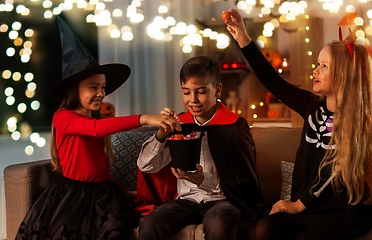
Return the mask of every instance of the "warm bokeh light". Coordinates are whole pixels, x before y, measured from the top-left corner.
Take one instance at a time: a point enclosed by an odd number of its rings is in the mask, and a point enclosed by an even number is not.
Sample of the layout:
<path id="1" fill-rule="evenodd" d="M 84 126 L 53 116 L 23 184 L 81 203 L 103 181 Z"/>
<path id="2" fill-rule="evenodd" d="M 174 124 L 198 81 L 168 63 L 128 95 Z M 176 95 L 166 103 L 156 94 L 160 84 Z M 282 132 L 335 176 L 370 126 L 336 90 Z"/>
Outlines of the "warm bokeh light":
<path id="1" fill-rule="evenodd" d="M 27 98 L 32 98 L 35 94 L 35 92 L 33 91 L 27 90 L 26 89 L 25 94 Z"/>
<path id="2" fill-rule="evenodd" d="M 8 35 L 9 39 L 12 39 L 13 40 L 17 38 L 18 36 L 18 32 L 14 30 L 10 31 Z"/>
<path id="3" fill-rule="evenodd" d="M 14 93 L 14 89 L 11 87 L 7 87 L 4 91 L 5 96 L 10 96 Z"/>
<path id="4" fill-rule="evenodd" d="M 21 29 L 22 25 L 20 22 L 16 21 L 12 24 L 12 29 L 17 31 Z"/>
<path id="5" fill-rule="evenodd" d="M 2 74 L 2 77 L 5 79 L 9 79 L 10 78 L 12 74 L 10 70 L 4 70 Z"/>
<path id="6" fill-rule="evenodd" d="M 31 145 L 27 145 L 29 146 L 25 147 L 25 153 L 30 156 L 31 155 L 33 154 L 34 150 L 34 149 Z"/>
<path id="7" fill-rule="evenodd" d="M 24 80 L 27 82 L 29 82 L 33 80 L 34 78 L 34 77 L 33 73 L 28 72 L 28 74 L 27 72 L 24 76 Z"/>
<path id="8" fill-rule="evenodd" d="M 12 127 L 16 125 L 18 121 L 16 117 L 10 117 L 7 121 L 7 125 L 8 127 Z"/>
<path id="9" fill-rule="evenodd" d="M 44 12 L 44 18 L 47 19 L 52 18 L 53 14 L 53 12 L 49 10 L 48 10 Z"/>
<path id="10" fill-rule="evenodd" d="M 20 103 L 19 105 L 18 103 L 17 109 L 19 113 L 24 113 L 27 109 L 27 105 L 24 103 Z"/>
<path id="11" fill-rule="evenodd" d="M 168 12 L 168 7 L 164 5 L 161 5 L 158 9 L 158 13 L 163 14 Z"/>
<path id="12" fill-rule="evenodd" d="M 82 9 L 86 9 L 88 7 L 88 3 L 85 1 L 80 1 L 77 3 L 77 7 Z"/>
<path id="13" fill-rule="evenodd" d="M 121 17 L 122 15 L 122 11 L 119 9 L 114 9 L 112 14 L 114 18 L 115 17 Z"/>
<path id="14" fill-rule="evenodd" d="M 110 33 L 110 37 L 113 38 L 119 38 L 121 34 L 120 32 L 121 31 L 117 29 L 113 29 Z"/>
<path id="15" fill-rule="evenodd" d="M 6 104 L 10 106 L 12 106 L 15 102 L 15 98 L 12 96 L 10 96 L 6 98 Z"/>
<path id="16" fill-rule="evenodd" d="M 191 53 L 192 51 L 192 47 L 190 45 L 186 45 L 182 47 L 183 54 L 184 53 Z"/>
<path id="17" fill-rule="evenodd" d="M 21 78 L 21 73 L 17 72 L 14 72 L 12 75 L 12 79 L 15 81 L 19 81 Z"/>
<path id="18" fill-rule="evenodd" d="M 36 100 L 34 100 L 33 102 L 32 100 L 30 107 L 31 105 L 31 109 L 36 111 L 37 110 L 40 108 L 40 102 Z"/>
<path id="19" fill-rule="evenodd" d="M 52 2 L 48 0 L 44 0 L 42 4 L 43 7 L 46 8 L 50 8 L 54 5 L 53 4 Z"/>
<path id="20" fill-rule="evenodd" d="M 122 40 L 127 41 L 132 41 L 134 37 L 133 33 L 128 31 L 126 33 L 125 31 L 122 35 Z"/>
<path id="21" fill-rule="evenodd" d="M 14 141 L 18 141 L 20 139 L 21 135 L 19 131 L 14 131 L 13 133 L 12 131 L 11 137 Z"/>
<path id="22" fill-rule="evenodd" d="M 8 30 L 8 26 L 6 24 L 2 24 L 0 27 L 0 32 L 6 32 Z"/>
<path id="23" fill-rule="evenodd" d="M 16 46 L 20 46 L 24 43 L 23 42 L 22 38 L 19 38 L 18 36 L 18 38 L 14 40 L 14 45 Z"/>
<path id="24" fill-rule="evenodd" d="M 26 29 L 25 32 L 25 36 L 28 37 L 32 37 L 34 33 L 35 32 L 31 29 Z"/>
<path id="25" fill-rule="evenodd" d="M 357 17 L 357 19 L 356 17 L 354 21 L 355 25 L 360 26 L 362 26 L 364 24 L 364 20 L 360 17 Z"/>
<path id="26" fill-rule="evenodd" d="M 21 62 L 25 63 L 29 62 L 30 58 L 30 55 L 24 54 L 21 56 Z"/>
<path id="27" fill-rule="evenodd" d="M 6 54 L 8 57 L 13 57 L 15 54 L 15 49 L 13 47 L 9 47 L 8 49 L 7 47 Z"/>
<path id="28" fill-rule="evenodd" d="M 31 134 L 30 137 L 30 141 L 34 143 L 36 143 L 39 138 L 40 138 L 40 134 L 36 132 L 35 132 Z"/>

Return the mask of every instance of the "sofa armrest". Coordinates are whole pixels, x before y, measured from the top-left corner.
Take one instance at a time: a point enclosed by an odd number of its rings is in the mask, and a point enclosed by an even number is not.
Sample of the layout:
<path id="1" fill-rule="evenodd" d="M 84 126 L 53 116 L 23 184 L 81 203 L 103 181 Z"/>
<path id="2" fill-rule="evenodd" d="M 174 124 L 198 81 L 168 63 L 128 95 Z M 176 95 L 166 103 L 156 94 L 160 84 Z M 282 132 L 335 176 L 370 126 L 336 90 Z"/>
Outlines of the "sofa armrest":
<path id="1" fill-rule="evenodd" d="M 4 183 L 5 187 L 6 209 L 7 235 L 7 239 L 14 239 L 19 227 L 27 212 L 50 183 L 62 175 L 52 171 L 51 161 L 49 160 L 43 160 L 31 162 L 12 165 L 9 166 L 4 169 Z"/>

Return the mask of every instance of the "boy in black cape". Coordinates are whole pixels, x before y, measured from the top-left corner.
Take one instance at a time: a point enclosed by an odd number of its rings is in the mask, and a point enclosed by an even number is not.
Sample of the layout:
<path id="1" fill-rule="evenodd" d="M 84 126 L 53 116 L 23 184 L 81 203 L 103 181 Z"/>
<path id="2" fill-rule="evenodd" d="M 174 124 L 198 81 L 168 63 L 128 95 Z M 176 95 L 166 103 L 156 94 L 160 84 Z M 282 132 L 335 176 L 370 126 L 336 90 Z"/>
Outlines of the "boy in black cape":
<path id="1" fill-rule="evenodd" d="M 256 166 L 255 147 L 247 121 L 231 111 L 217 99 L 221 96 L 222 86 L 220 79 L 220 70 L 218 60 L 205 56 L 197 56 L 188 60 L 181 69 L 180 74 L 183 100 L 188 112 L 178 115 L 167 107 L 160 113 L 173 116 L 182 122 L 182 133 L 191 132 L 203 132 L 201 144 L 200 163 L 196 164 L 196 171 L 185 171 L 171 167 L 171 171 L 174 176 L 162 174 L 161 178 L 168 178 L 167 182 L 171 182 L 177 179 L 177 198 L 160 206 L 144 217 L 139 230 L 139 239 L 167 239 L 189 224 L 198 224 L 203 223 L 203 230 L 206 239 L 233 239 L 239 222 L 255 221 L 260 213 L 263 205 L 263 199 L 259 183 Z M 150 190 L 138 198 L 143 199 L 154 199 L 153 195 L 169 191 L 168 186 L 174 186 L 174 184 L 162 185 L 149 183 L 144 174 L 161 172 L 165 166 L 169 167 L 172 161 L 166 139 L 171 134 L 160 127 L 158 132 L 144 143 L 137 163 L 141 171 L 138 188 L 143 187 Z M 154 192 L 151 186 L 157 188 Z M 156 197 L 160 199 L 165 196 Z"/>

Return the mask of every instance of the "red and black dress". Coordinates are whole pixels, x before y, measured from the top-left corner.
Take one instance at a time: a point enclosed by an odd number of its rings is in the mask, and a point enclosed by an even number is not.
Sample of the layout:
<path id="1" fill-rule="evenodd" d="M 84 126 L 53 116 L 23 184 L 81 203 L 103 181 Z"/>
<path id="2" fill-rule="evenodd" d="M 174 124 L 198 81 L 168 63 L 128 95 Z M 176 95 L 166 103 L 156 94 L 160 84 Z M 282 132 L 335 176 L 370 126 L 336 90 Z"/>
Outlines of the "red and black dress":
<path id="1" fill-rule="evenodd" d="M 62 169 L 62 178 L 54 182 L 48 187 L 29 211 L 21 224 L 15 239 L 127 239 L 131 228 L 137 224 L 135 212 L 128 203 L 124 194 L 127 190 L 113 179 L 110 174 L 110 165 L 103 148 L 103 136 L 140 127 L 139 120 L 140 115 L 102 119 L 93 119 L 66 109 L 61 109 L 55 113 L 53 123 L 55 130 L 56 146 Z"/>

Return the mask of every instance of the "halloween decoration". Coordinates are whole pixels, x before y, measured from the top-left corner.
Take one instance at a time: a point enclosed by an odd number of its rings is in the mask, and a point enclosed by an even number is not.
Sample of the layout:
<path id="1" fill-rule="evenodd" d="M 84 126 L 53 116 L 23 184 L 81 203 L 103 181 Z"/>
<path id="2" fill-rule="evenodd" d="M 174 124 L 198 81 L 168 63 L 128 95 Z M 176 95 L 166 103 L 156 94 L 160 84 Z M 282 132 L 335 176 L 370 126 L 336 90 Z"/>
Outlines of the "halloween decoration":
<path id="1" fill-rule="evenodd" d="M 268 109 L 267 115 L 268 117 L 274 119 L 279 117 L 279 113 L 278 109 L 270 109 L 269 111 Z"/>
<path id="2" fill-rule="evenodd" d="M 280 67 L 282 63 L 282 59 L 280 55 L 276 50 L 270 49 L 262 49 L 261 51 L 262 53 L 265 57 L 271 64 L 274 68 Z"/>
<path id="3" fill-rule="evenodd" d="M 115 116 L 115 108 L 112 103 L 106 102 L 102 102 L 100 106 L 100 111 L 104 118 L 116 117 Z"/>

